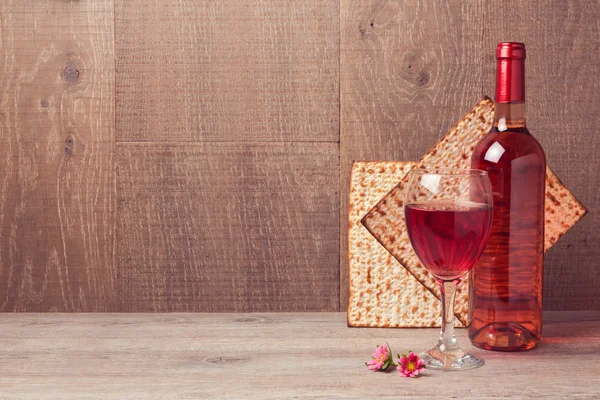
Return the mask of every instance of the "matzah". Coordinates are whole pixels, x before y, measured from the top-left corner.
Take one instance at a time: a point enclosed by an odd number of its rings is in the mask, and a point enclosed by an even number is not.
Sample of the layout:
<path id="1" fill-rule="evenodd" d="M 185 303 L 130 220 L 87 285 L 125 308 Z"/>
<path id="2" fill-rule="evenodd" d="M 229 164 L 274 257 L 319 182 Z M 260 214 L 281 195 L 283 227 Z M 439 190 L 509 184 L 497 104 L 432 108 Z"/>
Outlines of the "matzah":
<path id="1" fill-rule="evenodd" d="M 402 178 L 398 184 L 378 202 L 376 206 L 363 218 L 362 223 L 385 248 L 423 285 L 439 299 L 439 288 L 432 276 L 420 263 L 411 247 L 405 225 L 403 207 L 404 185 L 406 178 Z M 488 97 L 479 103 L 457 124 L 450 130 L 446 136 L 413 167 L 470 168 L 470 162 L 473 149 L 480 139 L 490 130 L 494 111 L 493 102 Z M 547 175 L 545 237 L 545 247 L 546 251 L 569 229 L 586 214 L 586 210 L 560 181 L 548 167 Z M 463 282 L 459 287 L 456 300 L 455 312 L 460 321 L 466 324 L 468 316 L 467 285 Z"/>
<path id="2" fill-rule="evenodd" d="M 392 188 L 402 179 L 415 163 L 405 162 L 355 162 L 352 168 L 349 198 L 349 223 L 348 232 L 349 284 L 348 325 L 356 327 L 424 327 L 439 326 L 441 315 L 441 302 L 403 267 L 370 233 L 361 223 L 361 218 Z"/>

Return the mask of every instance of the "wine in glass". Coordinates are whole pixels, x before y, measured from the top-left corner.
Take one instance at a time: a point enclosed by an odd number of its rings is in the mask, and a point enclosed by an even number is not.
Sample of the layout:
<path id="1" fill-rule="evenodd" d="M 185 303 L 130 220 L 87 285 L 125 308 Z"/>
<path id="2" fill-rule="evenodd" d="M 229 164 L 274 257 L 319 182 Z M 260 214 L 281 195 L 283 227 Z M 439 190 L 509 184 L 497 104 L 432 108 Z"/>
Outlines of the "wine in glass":
<path id="1" fill-rule="evenodd" d="M 484 249 L 490 233 L 492 218 L 492 192 L 489 179 L 485 171 L 470 169 L 466 170 L 416 169 L 411 172 L 405 194 L 405 215 L 408 234 L 415 252 L 423 265 L 431 272 L 439 284 L 442 298 L 442 326 L 439 341 L 435 347 L 421 355 L 428 368 L 452 370 L 471 369 L 483 365 L 483 360 L 466 353 L 457 345 L 454 330 L 454 301 L 457 285 L 473 267 Z"/>

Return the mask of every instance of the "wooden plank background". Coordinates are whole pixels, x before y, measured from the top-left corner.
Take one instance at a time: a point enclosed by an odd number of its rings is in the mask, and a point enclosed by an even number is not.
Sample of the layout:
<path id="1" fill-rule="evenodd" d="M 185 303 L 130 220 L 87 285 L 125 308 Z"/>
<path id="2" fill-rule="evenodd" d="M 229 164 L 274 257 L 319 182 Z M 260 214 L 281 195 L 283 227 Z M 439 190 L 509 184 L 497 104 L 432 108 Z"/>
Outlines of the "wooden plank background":
<path id="1" fill-rule="evenodd" d="M 123 311 L 260 311 L 314 310 L 329 311 L 338 309 L 338 192 L 334 188 L 339 184 L 337 143 L 211 143 L 185 144 L 130 143 L 118 147 L 118 238 L 117 249 Z"/>
<path id="2" fill-rule="evenodd" d="M 114 262 L 115 180 L 113 164 L 115 156 L 114 34 L 112 1 L 60 1 L 0 0 L 0 56 L 2 61 L 0 85 L 0 311 L 109 311 L 118 309 L 116 286 L 116 267 Z"/>
<path id="3" fill-rule="evenodd" d="M 117 102 L 117 137 L 120 142 L 252 142 L 335 142 L 339 141 L 338 118 L 338 65 L 339 51 L 338 4 L 331 0 L 254 0 L 250 1 L 228 0 L 211 1 L 179 0 L 125 0 L 116 2 Z"/>
<path id="4" fill-rule="evenodd" d="M 0 0 L 0 233 L 0 311 L 344 311 L 347 302 L 346 227 L 349 172 L 352 160 L 414 160 L 430 148 L 457 119 L 484 94 L 493 94 L 495 42 L 502 40 L 524 40 L 528 46 L 527 81 L 529 127 L 545 147 L 549 164 L 591 212 L 547 254 L 545 272 L 545 308 L 555 310 L 600 310 L 599 279 L 596 266 L 600 256 L 598 162 L 600 114 L 600 63 L 600 8 L 597 0 L 491 2 L 448 0 L 251 0 L 97 1 Z"/>
<path id="5" fill-rule="evenodd" d="M 138 0 L 116 2 L 118 184 L 117 257 L 124 311 L 330 311 L 339 310 L 339 175 L 338 84 L 339 35 L 337 3 L 329 0 L 294 1 L 282 0 L 238 1 Z"/>

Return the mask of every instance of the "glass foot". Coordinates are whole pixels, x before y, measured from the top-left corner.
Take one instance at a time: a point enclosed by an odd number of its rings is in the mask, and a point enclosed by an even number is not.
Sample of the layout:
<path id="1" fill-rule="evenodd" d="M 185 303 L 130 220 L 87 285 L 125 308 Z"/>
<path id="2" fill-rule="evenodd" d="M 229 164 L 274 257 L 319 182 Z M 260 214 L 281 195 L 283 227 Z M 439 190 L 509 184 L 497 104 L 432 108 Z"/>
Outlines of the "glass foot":
<path id="1" fill-rule="evenodd" d="M 442 351 L 439 345 L 424 353 L 420 354 L 420 358 L 424 360 L 426 368 L 432 369 L 451 370 L 465 370 L 478 368 L 485 364 L 483 360 L 471 354 L 467 354 L 459 348 Z"/>

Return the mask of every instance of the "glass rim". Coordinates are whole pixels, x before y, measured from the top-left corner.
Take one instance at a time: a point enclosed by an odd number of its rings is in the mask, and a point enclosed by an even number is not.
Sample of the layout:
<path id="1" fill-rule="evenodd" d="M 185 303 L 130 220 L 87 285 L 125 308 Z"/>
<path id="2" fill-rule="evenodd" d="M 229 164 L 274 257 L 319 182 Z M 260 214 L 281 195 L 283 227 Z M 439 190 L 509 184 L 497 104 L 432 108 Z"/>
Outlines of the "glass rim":
<path id="1" fill-rule="evenodd" d="M 469 168 L 465 169 L 449 168 L 415 168 L 408 173 L 411 175 L 440 175 L 451 176 L 456 175 L 473 176 L 471 175 L 480 176 L 486 176 L 489 174 L 485 170 Z"/>

